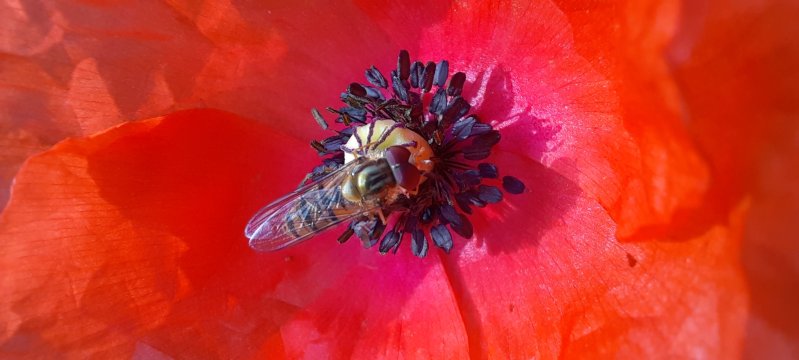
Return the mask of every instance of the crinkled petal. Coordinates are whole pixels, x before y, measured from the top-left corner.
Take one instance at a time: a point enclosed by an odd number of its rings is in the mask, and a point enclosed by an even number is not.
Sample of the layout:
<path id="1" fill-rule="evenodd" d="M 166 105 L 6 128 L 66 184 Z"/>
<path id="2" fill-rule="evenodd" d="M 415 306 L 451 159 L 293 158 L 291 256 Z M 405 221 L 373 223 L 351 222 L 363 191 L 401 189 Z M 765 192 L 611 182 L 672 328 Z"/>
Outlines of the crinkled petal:
<path id="1" fill-rule="evenodd" d="M 371 358 L 403 352 L 438 358 L 476 353 L 502 356 L 550 356 L 588 352 L 654 354 L 667 348 L 679 355 L 697 347 L 711 355 L 724 354 L 724 344 L 734 338 L 744 303 L 731 261 L 728 230 L 719 228 L 689 242 L 672 245 L 642 244 L 623 247 L 614 241 L 612 220 L 570 180 L 528 159 L 505 155 L 499 159 L 499 168 L 514 168 L 539 186 L 529 193 L 536 201 L 517 200 L 476 220 L 477 243 L 461 243 L 450 257 L 441 253 L 420 261 L 406 250 L 395 256 L 379 256 L 355 242 L 337 245 L 334 233 L 279 253 L 257 254 L 247 247 L 241 231 L 249 216 L 262 204 L 290 190 L 304 170 L 296 165 L 310 162 L 298 141 L 268 127 L 218 111 L 198 110 L 177 113 L 163 118 L 127 124 L 87 139 L 67 141 L 30 160 L 19 175 L 10 204 L 0 223 L 2 263 L 4 296 L 0 309 L 6 324 L 1 348 L 7 353 L 35 349 L 42 355 L 150 356 L 157 354 L 182 357 L 319 356 Z M 715 326 L 720 336 L 709 340 L 694 335 Z M 681 335 L 681 347 L 675 347 L 663 333 Z M 529 223 L 511 234 L 505 223 Z"/>
<path id="2" fill-rule="evenodd" d="M 434 358 L 465 353 L 466 336 L 454 298 L 440 264 L 434 257 L 423 262 L 406 251 L 395 257 L 381 257 L 353 242 L 339 247 L 331 235 L 280 253 L 259 254 L 248 248 L 242 230 L 250 215 L 267 202 L 291 190 L 315 155 L 296 150 L 305 148 L 294 139 L 258 123 L 218 111 L 196 109 L 146 121 L 127 124 L 87 139 L 67 141 L 28 161 L 18 177 L 10 204 L 0 221 L 2 283 L 4 296 L 0 302 L 0 317 L 6 325 L 0 335 L 0 349 L 6 354 L 34 352 L 41 356 L 62 355 L 116 357 L 157 354 L 179 357 L 249 357 L 262 355 L 372 357 L 384 352 L 417 352 Z"/>
<path id="3" fill-rule="evenodd" d="M 274 128 L 305 134 L 309 139 L 318 129 L 312 122 L 287 120 L 307 119 L 310 108 L 336 104 L 340 90 L 355 79 L 362 79 L 364 69 L 376 61 L 386 71 L 399 49 L 415 47 L 425 25 L 437 22 L 449 7 L 447 2 L 407 2 L 400 4 L 360 1 L 324 6 L 296 6 L 280 2 L 182 1 L 117 3 L 112 6 L 96 2 L 33 3 L 9 0 L 0 4 L 0 48 L 5 66 L 0 71 L 0 115 L 14 122 L 2 125 L 14 133 L 25 132 L 49 146 L 69 136 L 85 136 L 123 121 L 153 117 L 175 109 L 210 107 L 226 110 L 272 124 Z M 37 150 L 26 150 L 25 143 L 10 143 L 25 155 L 4 159 L 9 163 L 1 164 L 0 187 L 5 189 L 23 159 Z M 4 196 L 0 195 L 0 205 L 5 203 Z"/>
<path id="4" fill-rule="evenodd" d="M 673 231 L 669 221 L 697 213 L 709 186 L 707 165 L 699 158 L 681 122 L 673 86 L 659 53 L 672 37 L 676 10 L 667 6 L 584 5 L 535 1 L 515 4 L 492 2 L 416 6 L 359 2 L 331 9 L 219 2 L 153 4 L 104 7 L 91 4 L 58 5 L 59 21 L 88 34 L 107 32 L 97 40 L 78 36 L 51 48 L 45 69 L 55 66 L 58 82 L 97 87 L 97 109 L 89 101 L 93 92 L 62 88 L 73 128 L 96 129 L 119 113 L 123 119 L 204 104 L 259 118 L 267 128 L 222 112 L 200 111 L 179 113 L 162 119 L 126 125 L 89 139 L 68 141 L 31 160 L 19 175 L 10 206 L 1 219 L 3 268 L 21 269 L 0 278 L 10 297 L 0 301 L 3 320 L 8 318 L 1 349 L 7 353 L 35 348 L 44 356 L 65 353 L 108 356 L 242 357 L 283 355 L 376 358 L 410 353 L 439 358 L 490 355 L 498 357 L 584 357 L 600 354 L 730 357 L 738 352 L 746 303 L 737 263 L 741 218 L 748 204 L 737 199 L 687 231 Z M 339 247 L 330 235 L 277 254 L 253 254 L 240 233 L 249 215 L 261 205 L 290 190 L 314 162 L 303 142 L 316 132 L 307 108 L 334 104 L 340 90 L 372 63 L 388 71 L 398 48 L 407 48 L 420 59 L 451 59 L 453 68 L 468 73 L 466 92 L 483 118 L 496 121 L 504 136 L 498 153 L 500 171 L 524 179 L 530 190 L 506 205 L 474 217 L 476 240 L 458 242 L 451 257 L 432 252 L 425 261 L 404 253 L 382 258 L 352 242 Z M 616 235 L 642 240 L 633 244 L 618 244 Z M 140 24 L 159 24 L 142 33 Z"/>
<path id="5" fill-rule="evenodd" d="M 799 198 L 796 191 L 799 127 L 796 120 L 799 115 L 799 49 L 796 42 L 799 30 L 795 20 L 799 13 L 799 7 L 792 1 L 740 2 L 714 2 L 687 3 L 683 26 L 669 53 L 687 108 L 691 115 L 689 123 L 703 151 L 711 161 L 713 174 L 719 179 L 713 186 L 713 196 L 721 206 L 730 207 L 743 198 L 751 200 L 751 211 L 747 219 L 742 255 L 751 294 L 751 313 L 747 323 L 746 357 L 790 358 L 799 355 L 799 315 L 794 304 L 797 297 L 797 267 L 799 252 L 796 241 Z"/>

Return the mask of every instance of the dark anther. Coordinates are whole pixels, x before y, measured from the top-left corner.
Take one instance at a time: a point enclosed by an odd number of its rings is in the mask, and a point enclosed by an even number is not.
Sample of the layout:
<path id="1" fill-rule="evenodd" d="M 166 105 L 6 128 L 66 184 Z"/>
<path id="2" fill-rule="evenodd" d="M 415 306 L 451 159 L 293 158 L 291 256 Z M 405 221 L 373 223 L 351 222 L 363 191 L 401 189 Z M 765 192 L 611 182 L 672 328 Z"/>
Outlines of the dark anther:
<path id="1" fill-rule="evenodd" d="M 387 82 L 381 73 L 376 67 L 372 66 L 371 68 L 366 70 L 365 75 L 368 82 L 375 86 L 383 88 L 387 88 Z"/>
<path id="2" fill-rule="evenodd" d="M 460 193 L 455 196 L 456 202 L 461 210 L 466 213 L 468 214 L 472 214 L 472 210 L 470 206 L 470 202 L 468 196 L 465 194 Z"/>
<path id="3" fill-rule="evenodd" d="M 328 129 L 328 125 L 327 123 L 320 113 L 316 108 L 312 108 L 311 111 L 312 116 L 319 125 L 323 130 L 327 130 Z"/>
<path id="4" fill-rule="evenodd" d="M 396 96 L 403 101 L 408 102 L 409 99 L 408 94 L 408 89 L 405 84 L 408 81 L 404 81 L 398 78 L 394 72 L 392 78 L 392 87 Z"/>
<path id="5" fill-rule="evenodd" d="M 365 248 L 370 248 L 374 246 L 378 241 L 381 237 L 385 229 L 385 225 L 379 220 L 375 220 L 376 222 L 375 226 L 370 235 L 368 242 L 363 244 Z"/>
<path id="6" fill-rule="evenodd" d="M 420 87 L 420 81 L 422 77 L 424 69 L 424 65 L 421 61 L 417 61 L 411 64 L 410 73 L 410 83 L 411 87 L 416 88 Z"/>
<path id="7" fill-rule="evenodd" d="M 465 194 L 472 205 L 482 208 L 486 206 L 486 202 L 481 199 L 480 198 L 478 192 L 473 190 L 471 190 L 465 193 Z"/>
<path id="8" fill-rule="evenodd" d="M 472 144 L 477 146 L 486 147 L 491 147 L 499 142 L 501 137 L 498 131 L 493 130 L 478 136 L 474 139 Z"/>
<path id="9" fill-rule="evenodd" d="M 422 230 L 416 229 L 411 232 L 411 245 L 412 253 L 418 257 L 422 258 L 426 256 L 428 248 L 427 240 Z"/>
<path id="10" fill-rule="evenodd" d="M 473 233 L 473 227 L 471 223 L 465 215 L 459 215 L 460 219 L 458 223 L 451 223 L 450 228 L 462 237 L 468 239 L 472 237 Z"/>
<path id="11" fill-rule="evenodd" d="M 339 113 L 343 115 L 347 115 L 351 120 L 356 121 L 362 123 L 366 123 L 366 117 L 367 111 L 361 108 L 357 108 L 346 106 L 348 107 L 343 107 L 338 110 Z"/>
<path id="12" fill-rule="evenodd" d="M 432 238 L 435 245 L 442 249 L 447 253 L 452 249 L 453 243 L 451 235 L 448 229 L 442 223 L 431 228 L 430 232 Z"/>
<path id="13" fill-rule="evenodd" d="M 367 93 L 366 89 L 361 85 L 357 83 L 351 83 L 348 88 L 348 93 L 357 97 L 364 97 L 368 94 Z"/>
<path id="14" fill-rule="evenodd" d="M 436 66 L 434 62 L 428 62 L 425 67 L 422 75 L 420 79 L 420 83 L 419 85 L 425 92 L 429 92 L 433 84 L 433 81 L 436 69 Z"/>
<path id="15" fill-rule="evenodd" d="M 350 227 L 343 233 L 339 236 L 337 240 L 339 243 L 343 243 L 349 240 L 354 233 L 354 230 Z"/>
<path id="16" fill-rule="evenodd" d="M 469 136 L 475 123 L 475 119 L 473 115 L 459 120 L 455 122 L 452 128 L 452 132 L 455 137 L 459 140 L 466 140 Z"/>
<path id="17" fill-rule="evenodd" d="M 479 173 L 482 178 L 489 178 L 493 179 L 498 177 L 498 171 L 497 167 L 493 164 L 489 163 L 482 163 L 478 165 Z"/>
<path id="18" fill-rule="evenodd" d="M 376 220 L 369 220 L 365 221 L 361 221 L 355 222 L 351 226 L 357 236 L 364 242 L 368 241 L 374 228 L 376 224 Z"/>
<path id="19" fill-rule="evenodd" d="M 440 205 L 439 209 L 440 219 L 440 223 L 456 223 L 460 222 L 460 217 L 456 210 L 449 204 L 444 204 Z"/>
<path id="20" fill-rule="evenodd" d="M 430 104 L 429 109 L 430 113 L 439 115 L 443 113 L 447 106 L 447 98 L 445 90 L 439 88 L 436 92 Z"/>
<path id="21" fill-rule="evenodd" d="M 420 217 L 420 219 L 421 223 L 426 224 L 430 223 L 433 219 L 434 215 L 434 210 L 430 207 L 426 207 L 423 211 Z"/>
<path id="22" fill-rule="evenodd" d="M 493 186 L 483 185 L 478 186 L 478 195 L 481 200 L 487 203 L 496 203 L 502 200 L 502 195 L 501 191 L 497 188 Z"/>
<path id="23" fill-rule="evenodd" d="M 385 100 L 383 95 L 381 91 L 380 91 L 376 88 L 366 86 L 368 87 L 364 87 L 366 91 L 366 95 L 367 97 L 381 101 Z"/>
<path id="24" fill-rule="evenodd" d="M 312 140 L 310 144 L 319 154 L 323 155 L 327 153 L 327 150 L 326 150 L 324 145 L 323 144 L 316 140 Z"/>
<path id="25" fill-rule="evenodd" d="M 465 158 L 471 160 L 481 160 L 486 158 L 490 153 L 491 147 L 499 142 L 500 138 L 499 131 L 492 130 L 484 134 L 475 137 L 471 145 L 462 150 Z"/>
<path id="26" fill-rule="evenodd" d="M 466 76 L 463 72 L 459 72 L 454 74 L 450 80 L 449 86 L 447 90 L 448 95 L 453 96 L 458 96 L 461 94 L 463 86 L 464 85 Z"/>
<path id="27" fill-rule="evenodd" d="M 441 122 L 444 127 L 449 126 L 462 117 L 470 110 L 470 105 L 461 97 L 459 96 L 454 98 L 444 111 Z"/>
<path id="28" fill-rule="evenodd" d="M 346 140 L 345 136 L 338 135 L 334 135 L 325 139 L 321 141 L 321 145 L 322 145 L 325 153 L 333 153 L 340 150 L 341 146 L 345 144 Z M 312 146 L 317 147 L 313 143 Z"/>
<path id="29" fill-rule="evenodd" d="M 435 86 L 443 87 L 445 85 L 448 74 L 448 61 L 444 60 L 437 65 L 435 70 L 434 81 Z"/>
<path id="30" fill-rule="evenodd" d="M 379 247 L 379 251 L 381 254 L 385 254 L 393 248 L 399 244 L 400 238 L 400 234 L 393 230 L 389 230 L 382 239 Z"/>
<path id="31" fill-rule="evenodd" d="M 488 133 L 488 132 L 492 131 L 492 128 L 490 124 L 476 122 L 472 128 L 470 136 L 476 136 Z"/>
<path id="32" fill-rule="evenodd" d="M 519 194 L 523 192 L 525 188 L 525 186 L 521 181 L 516 178 L 512 176 L 503 176 L 503 188 L 508 192 L 512 194 Z"/>
<path id="33" fill-rule="evenodd" d="M 465 188 L 473 187 L 481 183 L 481 177 L 479 172 L 475 170 L 471 169 L 467 170 L 460 174 L 459 179 L 463 184 Z"/>
<path id="34" fill-rule="evenodd" d="M 410 73 L 410 59 L 408 51 L 402 49 L 399 54 L 397 67 L 399 78 L 402 80 L 408 80 Z"/>

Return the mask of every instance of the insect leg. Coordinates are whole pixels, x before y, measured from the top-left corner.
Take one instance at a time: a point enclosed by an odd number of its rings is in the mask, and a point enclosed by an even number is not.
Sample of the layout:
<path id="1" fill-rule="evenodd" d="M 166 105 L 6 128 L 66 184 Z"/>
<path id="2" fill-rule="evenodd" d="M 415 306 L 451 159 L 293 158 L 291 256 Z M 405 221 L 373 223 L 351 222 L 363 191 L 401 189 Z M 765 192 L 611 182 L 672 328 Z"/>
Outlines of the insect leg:
<path id="1" fill-rule="evenodd" d="M 370 143 L 371 145 L 371 140 L 374 130 L 375 124 L 376 124 L 373 120 L 373 122 L 369 124 L 368 133 L 366 143 L 367 141 L 367 147 Z"/>
<path id="2" fill-rule="evenodd" d="M 387 222 L 385 215 L 383 213 L 382 208 L 378 208 L 377 210 L 377 214 L 381 221 L 381 223 L 385 225 Z"/>
<path id="3" fill-rule="evenodd" d="M 373 149 L 383 143 L 394 130 L 400 127 L 402 127 L 402 123 L 393 123 L 388 129 L 384 130 L 379 139 L 371 145 L 371 149 Z"/>

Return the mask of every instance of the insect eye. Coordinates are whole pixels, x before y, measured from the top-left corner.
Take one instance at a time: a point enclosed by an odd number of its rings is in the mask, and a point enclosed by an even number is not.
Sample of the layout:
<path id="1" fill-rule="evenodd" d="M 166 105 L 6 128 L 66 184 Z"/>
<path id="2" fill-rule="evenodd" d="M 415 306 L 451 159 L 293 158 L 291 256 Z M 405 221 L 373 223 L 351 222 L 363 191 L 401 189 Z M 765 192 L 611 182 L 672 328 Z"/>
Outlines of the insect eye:
<path id="1" fill-rule="evenodd" d="M 389 164 L 397 184 L 408 190 L 415 190 L 421 178 L 420 172 L 417 167 L 409 163 L 411 152 L 403 146 L 391 146 L 385 150 L 385 157 Z"/>
<path id="2" fill-rule="evenodd" d="M 410 158 L 411 152 L 403 146 L 392 146 L 387 148 L 385 152 L 385 157 L 389 163 L 392 167 L 396 165 L 408 163 Z"/>

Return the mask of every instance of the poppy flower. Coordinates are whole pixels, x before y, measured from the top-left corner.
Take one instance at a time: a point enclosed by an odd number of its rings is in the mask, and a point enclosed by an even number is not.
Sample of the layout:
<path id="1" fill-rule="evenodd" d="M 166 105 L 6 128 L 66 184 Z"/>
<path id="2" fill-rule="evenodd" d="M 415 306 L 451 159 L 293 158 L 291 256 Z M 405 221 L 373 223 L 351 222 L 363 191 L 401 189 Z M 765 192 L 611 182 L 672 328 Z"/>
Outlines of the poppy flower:
<path id="1" fill-rule="evenodd" d="M 357 2 L 308 9 L 286 4 L 242 4 L 223 1 L 114 4 L 7 4 L 4 40 L 4 117 L 12 119 L 3 141 L 14 151 L 2 165 L 5 179 L 16 173 L 9 201 L 0 219 L 1 349 L 3 355 L 220 358 L 239 357 L 373 358 L 402 356 L 448 358 L 481 357 L 732 357 L 770 347 L 775 355 L 789 353 L 796 334 L 786 302 L 793 293 L 775 285 L 772 275 L 793 257 L 783 254 L 772 268 L 761 264 L 771 249 L 792 249 L 786 220 L 797 208 L 775 203 L 773 189 L 787 190 L 796 127 L 788 121 L 795 112 L 794 86 L 796 59 L 789 5 L 710 4 L 698 5 L 645 2 L 602 4 L 538 0 L 530 2 L 432 3 Z M 361 82 L 370 65 L 390 72 L 401 48 L 423 61 L 449 60 L 451 69 L 465 73 L 462 97 L 503 136 L 490 158 L 501 174 L 513 174 L 528 186 L 524 192 L 472 214 L 473 237 L 455 238 L 451 253 L 432 248 L 422 260 L 406 247 L 385 257 L 352 241 L 340 245 L 331 231 L 280 252 L 259 253 L 250 249 L 242 231 L 255 210 L 288 192 L 320 161 L 307 142 L 332 135 L 320 131 L 309 110 L 335 105 L 349 83 Z M 756 58 L 769 60 L 765 68 L 749 68 Z M 766 230 L 780 241 L 749 231 Z M 746 29 L 736 29 L 740 19 L 748 19 Z M 767 147 L 777 133 L 779 148 Z M 741 248 L 761 254 L 741 256 Z"/>

